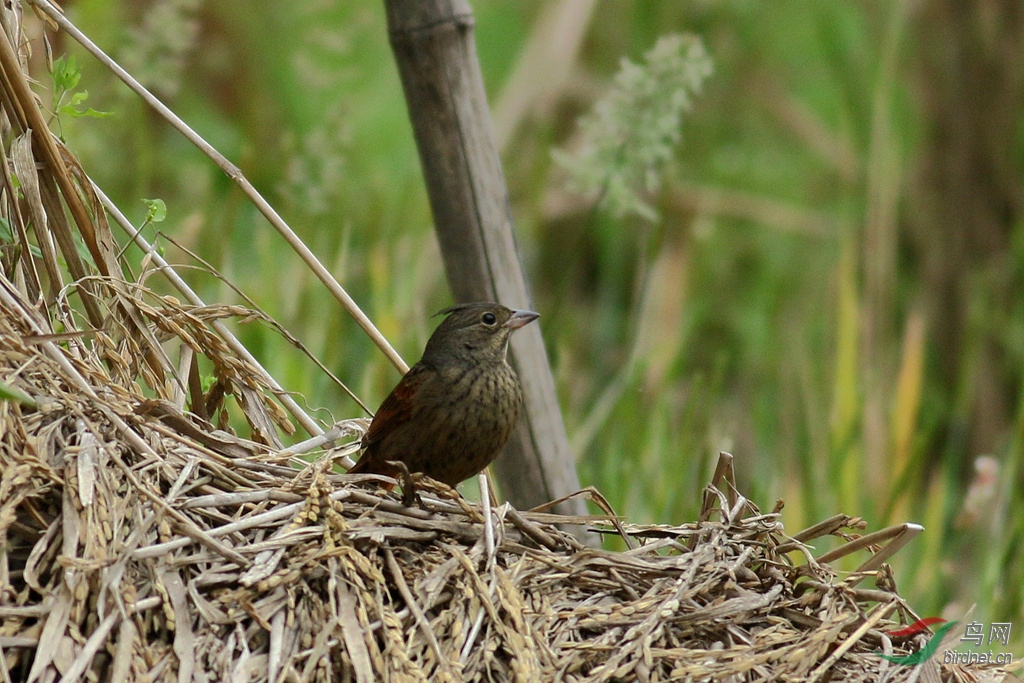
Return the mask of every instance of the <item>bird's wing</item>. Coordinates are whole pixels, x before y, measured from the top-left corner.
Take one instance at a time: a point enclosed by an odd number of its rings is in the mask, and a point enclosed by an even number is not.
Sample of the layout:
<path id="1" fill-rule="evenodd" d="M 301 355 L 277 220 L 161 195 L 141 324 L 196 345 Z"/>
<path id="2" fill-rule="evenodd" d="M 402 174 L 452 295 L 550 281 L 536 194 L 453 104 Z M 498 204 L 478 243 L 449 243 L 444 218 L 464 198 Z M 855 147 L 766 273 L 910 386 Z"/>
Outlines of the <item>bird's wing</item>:
<path id="1" fill-rule="evenodd" d="M 403 377 L 384 401 L 375 414 L 370 426 L 364 435 L 361 444 L 363 449 L 384 438 L 402 424 L 408 422 L 412 415 L 412 410 L 415 396 L 423 385 L 430 377 L 429 368 L 421 362 L 416 364 Z"/>

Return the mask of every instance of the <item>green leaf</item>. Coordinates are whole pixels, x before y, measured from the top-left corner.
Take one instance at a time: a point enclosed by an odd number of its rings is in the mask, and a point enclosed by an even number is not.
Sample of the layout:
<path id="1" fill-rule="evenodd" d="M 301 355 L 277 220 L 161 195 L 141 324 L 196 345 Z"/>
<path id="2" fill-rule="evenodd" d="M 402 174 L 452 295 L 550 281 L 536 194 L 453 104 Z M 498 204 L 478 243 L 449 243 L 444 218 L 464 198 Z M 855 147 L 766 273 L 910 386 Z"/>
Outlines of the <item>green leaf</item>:
<path id="1" fill-rule="evenodd" d="M 90 107 L 84 110 L 78 109 L 88 98 L 88 91 L 82 90 L 72 94 L 68 103 L 59 108 L 60 113 L 68 116 L 72 118 L 81 118 L 85 117 L 92 118 L 104 118 L 113 114 L 110 112 L 99 111 Z"/>
<path id="2" fill-rule="evenodd" d="M 159 223 L 165 220 L 167 214 L 166 203 L 161 199 L 144 199 L 142 200 L 148 207 L 145 223 Z"/>
<path id="3" fill-rule="evenodd" d="M 34 408 L 38 405 L 29 395 L 17 388 L 0 381 L 0 400 L 13 401 L 25 406 Z"/>
<path id="4" fill-rule="evenodd" d="M 73 236 L 73 240 L 75 244 L 76 250 L 81 260 L 90 266 L 95 267 L 95 262 L 91 253 L 87 247 L 82 237 L 75 233 Z"/>
<path id="5" fill-rule="evenodd" d="M 90 107 L 84 110 L 77 110 L 71 105 L 66 105 L 60 108 L 61 113 L 73 118 L 105 118 L 113 115 L 112 112 L 96 110 Z"/>
<path id="6" fill-rule="evenodd" d="M 12 227 L 7 219 L 0 217 L 0 242 L 12 244 L 21 245 L 14 235 Z M 36 245 L 28 244 L 29 250 L 33 257 L 38 258 L 42 258 L 42 254 L 40 250 Z"/>
<path id="7" fill-rule="evenodd" d="M 77 65 L 76 58 L 73 56 L 66 57 L 62 56 L 55 61 L 53 65 L 53 71 L 51 75 L 55 90 L 60 91 L 65 91 L 73 89 L 78 85 L 81 77 L 81 71 Z"/>

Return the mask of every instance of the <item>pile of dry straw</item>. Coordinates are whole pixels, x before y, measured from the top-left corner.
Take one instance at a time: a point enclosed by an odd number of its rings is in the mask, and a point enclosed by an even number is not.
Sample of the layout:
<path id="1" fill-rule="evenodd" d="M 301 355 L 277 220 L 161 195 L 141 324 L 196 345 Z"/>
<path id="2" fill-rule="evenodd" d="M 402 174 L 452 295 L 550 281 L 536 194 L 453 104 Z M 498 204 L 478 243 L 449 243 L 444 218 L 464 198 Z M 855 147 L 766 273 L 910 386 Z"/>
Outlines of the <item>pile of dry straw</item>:
<path id="1" fill-rule="evenodd" d="M 891 551 L 915 532 L 909 525 L 846 545 L 830 557 L 812 558 L 805 542 L 862 524 L 842 515 L 790 538 L 774 514 L 761 514 L 734 490 L 728 457 L 707 492 L 701 521 L 677 527 L 647 527 L 580 519 L 624 538 L 628 552 L 594 551 L 551 523 L 565 518 L 469 503 L 441 492 L 422 491 L 422 506 L 406 507 L 369 477 L 349 477 L 333 466 L 340 452 L 328 450 L 307 463 L 281 448 L 277 432 L 292 430 L 288 398 L 227 332 L 222 319 L 255 315 L 235 307 L 211 307 L 155 294 L 129 273 L 107 219 L 124 220 L 48 130 L 25 74 L 18 3 L 2 14 L 6 36 L 0 39 L 4 146 L 0 214 L 13 235 L 0 252 L 0 680 L 61 681 L 684 680 L 907 680 L 921 669 L 891 664 L 874 652 L 913 653 L 929 635 L 893 640 L 884 633 L 916 618 L 895 591 L 879 554 L 861 573 L 839 574 L 827 563 L 847 551 L 895 538 Z M 972 672 L 931 662 L 926 671 L 945 680 L 979 680 Z M 228 428 L 228 405 L 250 423 L 249 438 L 236 437 Z M 200 356 L 212 362 L 213 385 L 204 388 L 196 369 Z M 176 280 L 154 251 L 148 266 Z M 870 575 L 881 588 L 856 587 Z"/>

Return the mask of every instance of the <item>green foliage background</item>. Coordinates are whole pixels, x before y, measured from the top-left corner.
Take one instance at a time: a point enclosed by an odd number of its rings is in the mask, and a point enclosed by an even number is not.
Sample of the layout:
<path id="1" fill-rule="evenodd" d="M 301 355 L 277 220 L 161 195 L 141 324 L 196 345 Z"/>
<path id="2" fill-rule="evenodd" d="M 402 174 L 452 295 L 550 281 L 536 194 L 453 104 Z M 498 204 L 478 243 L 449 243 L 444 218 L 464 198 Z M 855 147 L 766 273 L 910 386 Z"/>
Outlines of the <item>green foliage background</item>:
<path id="1" fill-rule="evenodd" d="M 765 510 L 784 498 L 783 522 L 791 533 L 840 511 L 865 517 L 869 529 L 915 520 L 927 528 L 893 563 L 899 587 L 919 612 L 958 618 L 976 601 L 978 621 L 1021 621 L 1019 462 L 1024 419 L 1018 415 L 1024 320 L 977 280 L 978 323 L 1000 346 L 998 375 L 1014 395 L 1000 439 L 983 452 L 964 436 L 976 406 L 968 372 L 951 388 L 939 380 L 949 362 L 935 345 L 936 326 L 921 300 L 923 286 L 903 235 L 909 189 L 925 141 L 915 74 L 913 21 L 901 3 L 734 2 L 597 2 L 571 77 L 523 120 L 502 152 L 521 244 L 583 483 L 596 485 L 630 521 L 683 522 L 692 519 L 719 449 L 735 453 L 742 490 Z M 430 315 L 449 303 L 416 152 L 379 2 L 196 0 L 78 0 L 66 6 L 72 20 L 234 162 L 273 203 L 409 361 L 415 360 L 433 325 Z M 76 54 L 90 106 L 113 114 L 103 119 L 61 117 L 62 132 L 93 178 L 140 225 L 146 217 L 145 197 L 165 200 L 168 216 L 159 229 L 218 268 L 311 349 L 370 405 L 377 405 L 398 376 L 227 178 L 67 38 L 56 38 L 53 52 Z M 659 219 L 605 212 L 594 197 L 573 194 L 551 151 L 578 146 L 578 119 L 610 87 L 624 57 L 638 64 L 662 35 L 693 34 L 701 38 L 715 68 L 686 116 L 656 192 L 645 194 Z M 478 48 L 486 83 L 496 108 L 529 36 L 546 16 L 544 2 L 475 2 Z M 359 415 L 359 409 L 273 331 L 249 326 L 239 334 L 282 384 L 339 418 Z M 206 301 L 236 301 L 233 291 L 199 269 L 187 275 Z M 991 455 L 999 471 L 965 508 L 977 456 Z M 983 344 L 967 344 L 960 367 L 985 362 Z M 1022 271 L 1020 248 L 1006 256 L 1013 283 Z M 171 262 L 192 263 L 185 253 L 161 238 Z M 874 268 L 890 275 L 875 289 Z M 530 77 L 543 84 L 546 69 Z"/>

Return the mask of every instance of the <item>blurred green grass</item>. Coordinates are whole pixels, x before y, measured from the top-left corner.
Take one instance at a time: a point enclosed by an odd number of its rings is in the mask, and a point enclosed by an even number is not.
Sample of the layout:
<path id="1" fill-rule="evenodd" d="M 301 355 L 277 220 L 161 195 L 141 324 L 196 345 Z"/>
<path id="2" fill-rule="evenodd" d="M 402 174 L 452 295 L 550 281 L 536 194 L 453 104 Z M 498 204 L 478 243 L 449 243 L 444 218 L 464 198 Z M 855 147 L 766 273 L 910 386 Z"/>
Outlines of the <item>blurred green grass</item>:
<path id="1" fill-rule="evenodd" d="M 905 172 L 921 143 L 920 124 L 902 59 L 915 48 L 896 4 L 784 3 L 598 3 L 567 93 L 523 122 L 503 156 L 522 246 L 583 482 L 597 486 L 630 521 L 682 522 L 693 519 L 719 450 L 734 452 L 742 490 L 764 510 L 784 498 L 783 522 L 791 533 L 840 511 L 867 519 L 869 531 L 902 521 L 921 521 L 927 530 L 891 562 L 903 593 L 921 614 L 956 613 L 977 601 L 979 621 L 1021 621 L 1021 538 L 1024 521 L 1019 495 L 1024 401 L 994 457 L 1000 468 L 991 494 L 971 518 L 964 506 L 976 456 L 962 432 L 975 406 L 968 376 L 950 391 L 935 379 L 943 363 L 915 301 L 917 282 L 897 235 Z M 416 153 L 379 3 L 273 3 L 79 0 L 67 8 L 72 19 L 240 167 L 269 198 L 408 360 L 415 361 L 434 323 L 429 316 L 449 303 Z M 54 46 L 78 54 L 91 104 L 114 117 L 65 121 L 64 134 L 90 174 L 138 224 L 146 214 L 142 197 L 161 197 L 170 212 L 159 228 L 212 263 L 311 349 L 370 405 L 377 405 L 398 376 L 226 178 L 72 44 Z M 576 120 L 611 81 L 623 56 L 637 60 L 661 35 L 689 31 L 702 37 L 716 68 L 683 125 L 683 139 L 655 202 L 662 220 L 616 219 L 565 192 L 551 149 L 572 144 Z M 543 3 L 475 2 L 479 55 L 492 101 L 502 91 Z M 283 384 L 339 418 L 359 415 L 358 408 L 272 331 L 247 325 L 239 336 Z M 233 292 L 202 272 L 185 273 L 208 301 L 234 301 Z M 1020 368 L 1022 321 L 1015 317 L 998 328 Z M 967 344 L 964 353 L 982 354 L 982 344 Z M 171 261 L 188 260 L 170 245 Z"/>

